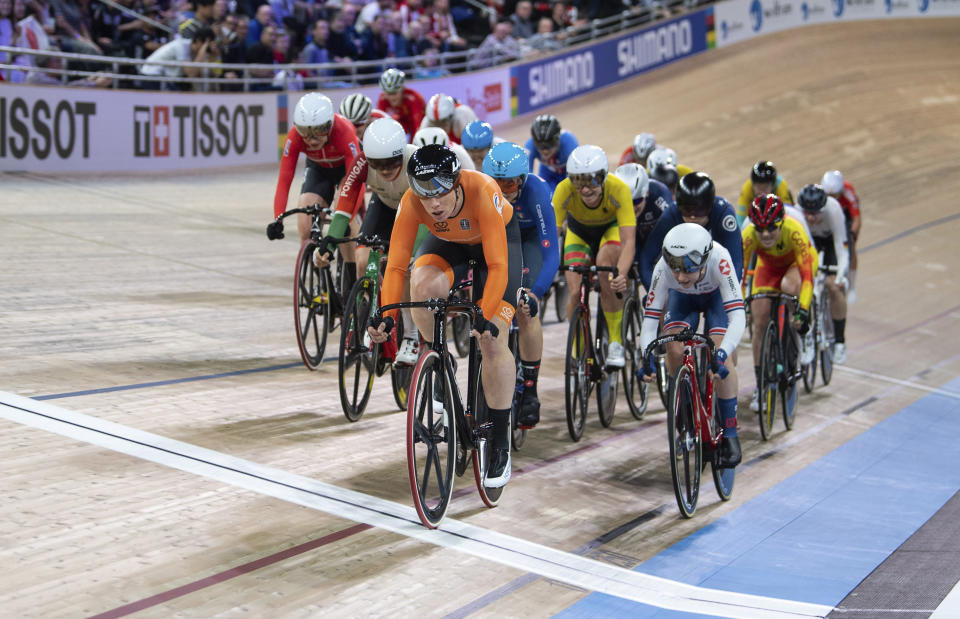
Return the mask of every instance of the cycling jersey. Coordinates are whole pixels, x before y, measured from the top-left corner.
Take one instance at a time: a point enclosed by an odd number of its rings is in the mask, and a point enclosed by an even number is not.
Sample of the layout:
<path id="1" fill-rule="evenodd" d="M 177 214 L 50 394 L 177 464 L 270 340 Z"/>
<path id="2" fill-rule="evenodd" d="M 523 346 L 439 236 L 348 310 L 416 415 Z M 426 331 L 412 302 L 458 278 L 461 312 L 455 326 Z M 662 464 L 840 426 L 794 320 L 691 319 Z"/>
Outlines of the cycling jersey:
<path id="1" fill-rule="evenodd" d="M 756 227 L 751 223 L 742 232 L 744 259 L 749 260 L 755 252 L 758 256 L 753 292 L 775 291 L 780 289 L 780 280 L 791 266 L 796 265 L 799 269 L 802 282 L 799 303 L 802 308 L 809 309 L 813 293 L 813 281 L 817 264 L 817 254 L 801 223 L 788 215 L 783 221 L 778 239 L 772 248 L 766 249 L 760 245 Z"/>
<path id="2" fill-rule="evenodd" d="M 396 107 L 391 106 L 385 95 L 381 93 L 377 103 L 377 109 L 384 111 L 401 124 L 409 140 L 420 127 L 425 115 L 426 102 L 420 92 L 404 87 L 400 104 Z"/>
<path id="3" fill-rule="evenodd" d="M 736 212 L 737 222 L 741 224 L 748 215 L 750 207 L 755 197 L 752 179 L 748 179 L 743 185 L 740 194 L 736 208 Z M 778 176 L 774 193 L 786 204 L 794 204 L 794 200 L 785 180 Z"/>
<path id="4" fill-rule="evenodd" d="M 711 234 L 714 241 L 727 249 L 731 256 L 734 267 L 734 273 L 738 280 L 742 279 L 744 260 L 740 230 L 735 215 L 734 207 L 724 198 L 716 196 L 706 228 Z M 679 210 L 675 205 L 671 205 L 660 217 L 643 248 L 639 262 L 641 281 L 645 288 L 649 290 L 654 268 L 661 255 L 663 240 L 671 228 L 684 222 Z"/>
<path id="5" fill-rule="evenodd" d="M 274 202 L 274 217 L 278 217 L 285 212 L 291 183 L 300 153 L 304 153 L 308 159 L 323 168 L 337 168 L 342 166 L 347 170 L 351 169 L 360 155 L 361 150 L 353 124 L 339 114 L 335 114 L 332 128 L 327 141 L 320 149 L 309 150 L 295 127 L 290 129 L 283 150 Z"/>
<path id="6" fill-rule="evenodd" d="M 358 195 L 362 195 L 362 185 L 366 182 L 366 188 L 378 196 L 383 203 L 391 208 L 396 209 L 409 186 L 406 170 L 407 163 L 411 155 L 417 150 L 416 146 L 407 144 L 404 151 L 402 165 L 393 179 L 386 179 L 381 172 L 368 166 L 366 158 L 363 154 L 347 173 L 340 189 L 340 198 L 337 210 L 349 212 L 353 207 Z"/>
<path id="7" fill-rule="evenodd" d="M 624 181 L 612 174 L 607 174 L 604 183 L 602 199 L 596 207 L 588 207 L 579 193 L 568 178 L 558 184 L 552 198 L 556 221 L 560 226 L 566 220 L 570 229 L 598 227 L 603 227 L 614 222 L 620 227 L 637 225 L 630 190 Z"/>
<path id="8" fill-rule="evenodd" d="M 425 210 L 419 197 L 409 190 L 403 195 L 391 237 L 391 247 L 381 293 L 381 306 L 400 302 L 414 244 L 420 223 L 425 225 L 434 237 L 454 243 L 473 246 L 482 245 L 487 274 L 480 306 L 487 320 L 498 315 L 509 324 L 513 316 L 513 307 L 504 308 L 503 298 L 509 278 L 508 251 L 506 226 L 512 220 L 513 208 L 503 196 L 495 181 L 482 173 L 474 171 L 462 171 L 460 176 L 463 204 L 448 220 L 437 222 Z M 396 310 L 386 314 L 395 316 Z M 452 286 L 452 275 L 447 273 Z"/>
<path id="9" fill-rule="evenodd" d="M 532 260 L 528 260 L 527 239 L 537 245 L 537 269 L 530 268 L 530 277 L 537 277 L 532 285 L 526 285 L 538 299 L 542 299 L 553 280 L 559 265 L 559 253 L 556 221 L 551 201 L 551 192 L 545 181 L 533 174 L 528 174 L 518 197 L 514 202 L 514 212 L 524 239 L 524 266 L 528 267 Z M 526 231 L 535 229 L 537 235 L 527 235 Z"/>
<path id="10" fill-rule="evenodd" d="M 859 199 L 852 185 L 848 181 L 844 180 L 844 185 L 842 193 L 836 198 L 843 210 L 845 217 L 850 220 L 861 215 L 859 203 Z"/>
<path id="11" fill-rule="evenodd" d="M 571 152 L 579 145 L 576 137 L 568 131 L 563 130 L 560 136 L 557 152 L 545 160 L 535 146 L 532 138 L 528 138 L 524 146 L 529 155 L 529 172 L 534 173 L 534 160 L 540 160 L 539 172 L 536 173 L 550 186 L 551 190 L 555 190 L 558 184 L 567 177 L 566 162 Z"/>
<path id="12" fill-rule="evenodd" d="M 634 256 L 635 263 L 638 261 L 646 241 L 655 227 L 660 217 L 665 210 L 674 204 L 672 196 L 668 188 L 661 182 L 651 179 L 648 188 L 648 193 L 643 202 L 643 208 L 636 216 L 637 221 L 636 242 L 636 250 Z"/>
<path id="13" fill-rule="evenodd" d="M 460 144 L 463 130 L 467 125 L 474 121 L 478 120 L 476 113 L 468 106 L 456 101 L 453 116 L 453 120 L 451 128 L 447 132 L 448 138 L 450 144 Z M 425 116 L 421 122 L 419 128 L 437 127 L 438 125 Z"/>
<path id="14" fill-rule="evenodd" d="M 656 338 L 660 318 L 664 316 L 664 310 L 669 295 L 672 313 L 679 314 L 679 319 L 665 323 L 664 329 L 677 327 L 696 328 L 698 322 L 683 306 L 689 307 L 689 300 L 683 297 L 698 297 L 706 303 L 696 303 L 693 308 L 708 315 L 707 328 L 710 334 L 724 334 L 720 347 L 731 357 L 745 330 L 744 304 L 739 281 L 735 273 L 730 252 L 721 245 L 714 241 L 703 276 L 698 282 L 689 288 L 682 288 L 662 257 L 657 263 L 653 271 L 652 282 L 647 297 L 640 337 L 639 350 L 646 351 L 647 346 Z M 680 311 L 674 311 L 674 304 Z"/>
<path id="15" fill-rule="evenodd" d="M 838 201 L 831 197 L 827 197 L 826 205 L 820 210 L 821 215 L 820 220 L 814 224 L 807 221 L 811 238 L 820 252 L 827 243 L 832 245 L 832 255 L 830 260 L 825 259 L 824 264 L 838 267 L 837 277 L 842 278 L 846 273 L 848 266 L 848 254 L 845 248 L 847 237 L 846 225 L 843 210 Z"/>

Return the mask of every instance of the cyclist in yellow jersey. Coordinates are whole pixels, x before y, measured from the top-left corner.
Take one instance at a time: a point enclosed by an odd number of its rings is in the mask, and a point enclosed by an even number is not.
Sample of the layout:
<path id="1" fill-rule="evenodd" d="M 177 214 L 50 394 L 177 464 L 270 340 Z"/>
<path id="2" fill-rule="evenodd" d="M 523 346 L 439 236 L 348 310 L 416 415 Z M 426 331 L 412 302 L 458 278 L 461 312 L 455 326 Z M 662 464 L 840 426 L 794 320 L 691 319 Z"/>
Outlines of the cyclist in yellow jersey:
<path id="1" fill-rule="evenodd" d="M 742 187 L 736 208 L 736 216 L 738 224 L 742 225 L 756 197 L 768 194 L 776 194 L 784 204 L 794 204 L 794 200 L 785 180 L 779 176 L 775 166 L 771 161 L 764 161 L 760 160 L 754 165 L 751 171 L 751 176 Z"/>
<path id="2" fill-rule="evenodd" d="M 610 340 L 606 363 L 610 367 L 623 367 L 625 362 L 621 331 L 622 303 L 615 295 L 626 290 L 628 272 L 633 260 L 635 240 L 636 222 L 631 192 L 627 184 L 614 175 L 609 175 L 607 155 L 601 148 L 593 145 L 580 145 L 572 151 L 567 161 L 567 178 L 558 184 L 553 196 L 553 204 L 558 228 L 566 222 L 567 230 L 564 245 L 564 265 L 578 264 L 589 265 L 595 261 L 598 266 L 617 266 L 618 277 L 601 276 L 601 306 L 605 316 Z M 568 271 L 565 275 L 569 291 L 579 290 L 579 275 Z M 577 294 L 570 293 L 566 312 L 569 319 L 579 299 Z"/>
<path id="3" fill-rule="evenodd" d="M 748 264 L 755 252 L 758 258 L 751 293 L 782 291 L 787 294 L 797 296 L 799 306 L 794 313 L 794 323 L 800 335 L 805 335 L 809 328 L 809 311 L 813 295 L 813 282 L 818 263 L 818 256 L 801 222 L 786 215 L 783 201 L 777 195 L 767 194 L 756 198 L 753 202 L 749 215 L 752 222 L 742 231 L 744 263 Z M 768 322 L 772 303 L 770 299 L 759 299 L 751 302 L 752 330 L 763 330 Z M 759 385 L 760 370 L 759 363 L 762 338 L 754 331 L 752 346 L 755 374 Z M 758 394 L 755 389 L 751 403 L 751 410 L 759 410 Z"/>

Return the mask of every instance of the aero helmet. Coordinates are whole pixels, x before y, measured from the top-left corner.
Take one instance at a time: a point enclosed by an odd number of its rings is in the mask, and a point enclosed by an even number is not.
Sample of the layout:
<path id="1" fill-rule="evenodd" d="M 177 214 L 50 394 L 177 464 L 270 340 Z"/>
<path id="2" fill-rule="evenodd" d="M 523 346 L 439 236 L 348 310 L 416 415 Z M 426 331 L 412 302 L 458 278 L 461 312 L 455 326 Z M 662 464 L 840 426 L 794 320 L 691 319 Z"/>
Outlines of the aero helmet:
<path id="1" fill-rule="evenodd" d="M 662 256 L 670 270 L 690 273 L 699 271 L 706 266 L 713 243 L 710 232 L 700 225 L 692 223 L 682 223 L 670 229 L 664 238 L 662 249 Z"/>
<path id="2" fill-rule="evenodd" d="M 702 217 L 708 215 L 712 210 L 716 194 L 715 185 L 708 174 L 701 172 L 692 172 L 679 179 L 676 195 L 676 204 L 681 214 Z"/>
<path id="3" fill-rule="evenodd" d="M 754 165 L 751 171 L 751 180 L 753 184 L 762 183 L 768 183 L 772 186 L 776 185 L 778 174 L 776 168 L 772 162 L 761 160 Z"/>
<path id="4" fill-rule="evenodd" d="M 429 144 L 416 150 L 411 156 L 407 164 L 407 174 L 410 186 L 414 193 L 422 197 L 434 197 L 446 194 L 455 189 L 460 177 L 461 167 L 460 161 L 456 154 L 447 147 L 437 144 Z"/>
<path id="5" fill-rule="evenodd" d="M 402 162 L 404 152 L 406 145 L 406 134 L 401 124 L 392 118 L 380 118 L 375 120 L 368 126 L 363 138 L 363 150 L 369 166 L 374 169 L 392 169 Z"/>
<path id="6" fill-rule="evenodd" d="M 757 196 L 752 203 L 749 214 L 752 223 L 759 228 L 768 228 L 783 221 L 785 214 L 785 209 L 782 200 L 777 196 L 773 194 L 767 194 L 765 195 Z"/>
<path id="7" fill-rule="evenodd" d="M 679 174 L 675 166 L 669 163 L 667 164 L 661 164 L 649 170 L 649 174 L 650 178 L 658 181 L 664 184 L 672 192 L 676 191 L 679 179 Z"/>
<path id="8" fill-rule="evenodd" d="M 404 72 L 395 68 L 389 68 L 382 73 L 379 81 L 381 89 L 386 93 L 392 93 L 400 91 L 404 89 L 405 76 Z"/>
<path id="9" fill-rule="evenodd" d="M 433 122 L 439 122 L 447 120 L 453 116 L 456 105 L 453 98 L 444 94 L 435 94 L 429 98 L 426 108 L 426 115 L 429 120 Z"/>
<path id="10" fill-rule="evenodd" d="M 633 151 L 634 157 L 637 162 L 644 161 L 656 147 L 656 142 L 654 136 L 649 133 L 641 133 L 634 137 L 633 146 Z"/>
<path id="11" fill-rule="evenodd" d="M 648 174 L 642 166 L 636 163 L 628 163 L 617 168 L 612 174 L 625 182 L 630 189 L 633 201 L 637 202 L 647 197 L 649 187 L 649 179 Z"/>
<path id="12" fill-rule="evenodd" d="M 427 127 L 419 130 L 414 134 L 412 142 L 416 146 L 421 147 L 430 144 L 439 144 L 445 146 L 449 146 L 449 139 L 447 133 L 441 129 L 436 127 Z"/>
<path id="13" fill-rule="evenodd" d="M 342 116 L 349 120 L 355 125 L 361 125 L 368 122 L 372 108 L 372 102 L 368 97 L 360 93 L 355 93 L 348 96 L 341 101 L 338 112 Z"/>
<path id="14" fill-rule="evenodd" d="M 806 184 L 800 191 L 798 195 L 798 204 L 802 210 L 810 212 L 817 212 L 823 209 L 827 201 L 827 194 L 822 186 L 818 184 Z"/>
<path id="15" fill-rule="evenodd" d="M 537 116 L 531 125 L 531 134 L 534 144 L 538 149 L 555 147 L 559 140 L 562 130 L 557 117 L 551 114 L 543 114 Z"/>
<path id="16" fill-rule="evenodd" d="M 475 120 L 466 125 L 461 136 L 461 144 L 465 149 L 477 150 L 489 148 L 492 144 L 494 135 L 493 130 L 490 124 L 479 120 Z"/>
<path id="17" fill-rule="evenodd" d="M 571 182 L 575 187 L 594 186 L 603 185 L 608 171 L 608 161 L 606 153 L 599 147 L 594 145 L 580 145 L 571 152 L 566 163 L 566 170 Z"/>
<path id="18" fill-rule="evenodd" d="M 664 165 L 668 165 L 675 168 L 677 164 L 676 154 L 671 150 L 665 147 L 658 146 L 647 156 L 647 167 L 648 173 L 652 173 L 659 166 Z"/>
<path id="19" fill-rule="evenodd" d="M 328 134 L 331 130 L 334 118 L 333 105 L 329 98 L 319 93 L 308 93 L 300 98 L 294 111 L 294 126 L 300 135 L 307 138 Z"/>
<path id="20" fill-rule="evenodd" d="M 831 195 L 838 195 L 843 192 L 844 184 L 844 178 L 840 171 L 836 170 L 832 170 L 825 173 L 821 181 L 821 185 L 826 192 Z"/>

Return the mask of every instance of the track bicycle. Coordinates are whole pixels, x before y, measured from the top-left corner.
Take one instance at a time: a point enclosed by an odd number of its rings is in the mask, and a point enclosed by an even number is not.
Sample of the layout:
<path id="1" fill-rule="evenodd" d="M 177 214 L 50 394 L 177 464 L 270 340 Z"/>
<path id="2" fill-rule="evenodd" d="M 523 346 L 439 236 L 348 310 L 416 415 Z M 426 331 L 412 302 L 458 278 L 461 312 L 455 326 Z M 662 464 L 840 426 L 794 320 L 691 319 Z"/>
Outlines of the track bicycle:
<path id="1" fill-rule="evenodd" d="M 785 426 L 788 431 L 793 428 L 798 397 L 797 383 L 801 375 L 799 360 L 800 343 L 798 334 L 793 325 L 793 317 L 789 309 L 796 306 L 798 300 L 795 296 L 780 292 L 756 293 L 747 297 L 746 304 L 759 299 L 770 299 L 772 303 L 769 320 L 764 328 L 761 341 L 760 370 L 760 383 L 757 387 L 758 391 L 760 429 L 763 440 L 768 440 L 772 435 L 778 399 L 781 404 Z"/>
<path id="2" fill-rule="evenodd" d="M 649 385 L 638 378 L 637 371 L 643 362 L 636 348 L 640 338 L 643 319 L 642 295 L 640 293 L 640 279 L 635 264 L 630 269 L 629 277 L 632 284 L 630 292 L 624 300 L 622 319 L 622 340 L 625 352 L 625 364 L 622 370 L 622 379 L 627 403 L 630 410 L 635 419 L 640 420 L 644 418 L 648 404 Z"/>
<path id="3" fill-rule="evenodd" d="M 314 253 L 324 235 L 323 229 L 333 210 L 318 203 L 311 206 L 288 210 L 273 221 L 278 222 L 289 216 L 301 213 L 311 216 L 310 238 L 302 243 L 296 261 L 293 296 L 294 315 L 298 346 L 303 363 L 309 370 L 316 370 L 322 361 L 328 334 L 336 330 L 335 318 L 341 315 L 341 282 L 343 266 L 342 255 L 337 251 L 335 272 L 329 264 L 321 268 L 314 263 Z"/>
<path id="4" fill-rule="evenodd" d="M 590 394 L 596 385 L 599 417 L 603 427 L 609 427 L 613 419 L 617 396 L 620 368 L 607 369 L 604 364 L 609 340 L 604 312 L 598 311 L 595 335 L 590 328 L 589 294 L 591 290 L 600 290 L 595 275 L 600 272 L 610 272 L 612 277 L 617 277 L 617 268 L 612 266 L 597 266 L 567 265 L 560 269 L 581 274 L 580 299 L 571 316 L 567 340 L 565 376 L 565 409 L 569 435 L 575 443 L 582 438 Z"/>
<path id="5" fill-rule="evenodd" d="M 670 396 L 670 404 L 667 408 L 667 425 L 671 474 L 674 492 L 681 514 L 688 519 L 694 515 L 699 497 L 701 472 L 709 461 L 716 490 L 721 500 L 726 501 L 731 497 L 735 479 L 735 468 L 721 468 L 719 464 L 721 440 L 723 436 L 723 429 L 717 414 L 717 400 L 714 381 L 708 367 L 716 371 L 715 344 L 711 338 L 688 329 L 681 332 L 657 337 L 644 352 L 644 359 L 649 358 L 660 347 L 670 342 L 681 342 L 683 346 L 682 360 L 676 371 Z M 698 355 L 693 352 L 699 347 L 705 354 Z"/>
<path id="6" fill-rule="evenodd" d="M 830 306 L 830 297 L 825 285 L 826 276 L 837 273 L 837 266 L 825 266 L 821 265 L 814 280 L 813 290 L 814 294 L 811 306 L 810 322 L 814 340 L 815 350 L 811 363 L 802 367 L 802 374 L 804 389 L 808 393 L 813 390 L 819 360 L 822 382 L 824 386 L 828 385 L 832 377 L 833 365 L 834 327 Z"/>
<path id="7" fill-rule="evenodd" d="M 374 376 L 382 376 L 389 367 L 395 403 L 402 410 L 406 409 L 409 384 L 413 366 L 395 363 L 397 341 L 393 338 L 382 345 L 371 342 L 367 333 L 367 329 L 379 303 L 379 299 L 382 271 L 382 260 L 387 249 L 388 242 L 376 236 L 362 236 L 340 239 L 338 243 L 355 241 L 370 249 L 368 261 L 364 272 L 345 299 L 338 359 L 338 379 L 341 404 L 345 417 L 351 422 L 356 421 L 362 416 L 370 397 Z M 397 327 L 397 334 L 403 334 L 402 316 Z"/>
<path id="8" fill-rule="evenodd" d="M 454 361 L 447 349 L 447 312 L 461 312 L 469 315 L 473 325 L 483 313 L 475 303 L 458 298 L 453 291 L 447 299 L 435 298 L 420 302 L 408 302 L 386 305 L 377 314 L 393 309 L 406 308 L 428 309 L 434 313 L 433 347 L 422 351 L 412 373 L 407 411 L 406 444 L 409 481 L 415 509 L 422 523 L 429 528 L 436 528 L 445 516 L 451 499 L 455 476 L 465 473 L 468 456 L 472 461 L 475 481 L 482 501 L 489 507 L 496 507 L 504 488 L 486 487 L 487 469 L 493 453 L 492 433 L 493 427 L 482 391 L 480 348 L 475 338 L 471 338 L 465 387 L 462 391 L 456 379 Z M 488 325 L 495 338 L 499 333 L 495 326 Z"/>

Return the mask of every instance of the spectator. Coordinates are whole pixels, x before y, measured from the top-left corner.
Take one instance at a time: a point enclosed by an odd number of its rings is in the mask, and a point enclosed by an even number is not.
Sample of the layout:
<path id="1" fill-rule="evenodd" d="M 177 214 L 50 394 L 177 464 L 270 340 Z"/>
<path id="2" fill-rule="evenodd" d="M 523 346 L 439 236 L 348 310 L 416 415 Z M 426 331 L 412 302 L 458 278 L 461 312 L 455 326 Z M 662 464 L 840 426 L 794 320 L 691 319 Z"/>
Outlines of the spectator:
<path id="1" fill-rule="evenodd" d="M 457 31 L 450 10 L 449 0 L 434 0 L 433 10 L 430 16 L 430 28 L 427 33 L 427 37 L 433 40 L 436 46 L 442 51 L 460 51 L 466 49 L 466 41 L 457 35 Z"/>
<path id="2" fill-rule="evenodd" d="M 401 30 L 406 35 L 406 31 L 410 24 L 418 20 L 423 11 L 423 4 L 422 0 L 406 0 L 406 2 L 402 2 L 393 10 L 394 14 L 400 16 L 400 21 L 402 25 Z"/>
<path id="3" fill-rule="evenodd" d="M 419 62 L 414 74 L 415 79 L 427 79 L 445 77 L 450 75 L 450 71 L 444 68 L 439 66 L 440 62 L 438 49 L 429 46 L 423 53 L 424 58 Z"/>
<path id="4" fill-rule="evenodd" d="M 343 64 L 355 61 L 360 55 L 358 50 L 352 39 L 348 34 L 349 20 L 349 12 L 341 9 L 330 23 L 330 31 L 327 43 L 327 49 L 334 62 Z"/>
<path id="5" fill-rule="evenodd" d="M 501 19 L 494 28 L 492 33 L 485 38 L 479 47 L 471 63 L 471 68 L 483 68 L 514 60 L 521 56 L 521 49 L 519 41 L 512 36 L 512 22 L 507 19 Z"/>
<path id="6" fill-rule="evenodd" d="M 394 58 L 398 58 L 410 56 L 409 44 L 407 39 L 403 32 L 404 25 L 402 19 L 402 15 L 397 11 L 391 13 L 387 19 L 388 35 L 389 39 L 388 44 L 390 51 L 387 57 Z"/>
<path id="7" fill-rule="evenodd" d="M 396 3 L 395 0 L 370 0 L 359 13 L 357 22 L 355 26 L 358 32 L 362 34 L 370 27 L 377 15 L 386 12 L 392 12 L 395 8 Z"/>
<path id="8" fill-rule="evenodd" d="M 202 27 L 212 27 L 214 23 L 214 10 L 215 0 L 193 0 L 194 11 L 193 16 L 181 23 L 178 27 L 178 36 L 183 38 L 192 39 L 195 33 Z"/>
<path id="9" fill-rule="evenodd" d="M 250 19 L 247 15 L 238 15 L 236 25 L 235 34 L 227 45 L 223 55 L 223 62 L 227 64 L 242 64 L 246 63 L 246 37 L 249 35 Z"/>
<path id="10" fill-rule="evenodd" d="M 278 33 L 276 26 L 269 24 L 263 28 L 259 41 L 247 47 L 246 56 L 247 63 L 269 65 L 275 64 L 274 52 L 277 45 Z M 276 71 L 271 67 L 249 68 L 249 75 L 254 78 L 273 78 Z M 271 83 L 257 83 L 252 85 L 250 89 L 259 91 L 272 89 Z M 251 21 L 251 30 L 253 24 Z"/>
<path id="11" fill-rule="evenodd" d="M 53 4 L 57 29 L 56 33 L 60 38 L 60 46 L 63 51 L 81 54 L 102 54 L 101 50 L 93 41 L 90 34 L 89 19 L 76 0 L 52 0 Z"/>
<path id="12" fill-rule="evenodd" d="M 578 13 L 579 18 L 584 18 L 588 21 L 610 17 L 618 15 L 627 8 L 621 0 L 583 0 L 581 3 L 581 9 Z"/>
<path id="13" fill-rule="evenodd" d="M 429 17 L 423 16 L 422 18 L 409 23 L 405 32 L 405 37 L 407 42 L 408 56 L 420 56 L 430 49 L 437 50 L 436 46 L 432 40 L 426 37 L 426 33 L 424 21 L 429 21 Z"/>
<path id="14" fill-rule="evenodd" d="M 521 40 L 526 39 L 534 35 L 535 31 L 535 25 L 532 19 L 532 13 L 533 9 L 531 0 L 521 0 L 517 3 L 515 13 L 509 17 L 513 25 L 512 35 Z"/>
<path id="15" fill-rule="evenodd" d="M 561 49 L 562 45 L 558 39 L 553 33 L 553 22 L 551 18 L 547 17 L 542 17 L 538 22 L 538 27 L 537 34 L 527 40 L 526 43 L 531 48 L 537 51 L 546 52 Z"/>
<path id="16" fill-rule="evenodd" d="M 56 27 L 54 12 L 49 0 L 30 0 L 28 5 L 32 13 L 41 24 L 48 36 L 55 35 Z"/>
<path id="17" fill-rule="evenodd" d="M 7 46 L 14 46 L 18 33 L 14 20 L 12 0 L 0 0 L 0 45 Z M 0 71 L 0 78 L 7 82 L 14 81 L 23 81 L 23 73 L 18 71 L 13 71 L 4 69 Z M 12 64 L 11 59 L 9 54 L 5 52 L 0 52 L 0 63 L 5 64 Z"/>
<path id="18" fill-rule="evenodd" d="M 317 19 L 314 23 L 311 39 L 301 52 L 300 62 L 312 64 L 327 64 L 333 62 L 327 47 L 327 43 L 330 30 L 328 22 L 323 19 Z M 328 69 L 308 70 L 303 75 L 308 78 L 313 77 L 328 77 L 332 75 L 332 71 Z M 320 87 L 321 82 L 308 82 L 307 86 L 312 89 L 316 89 Z"/>
<path id="19" fill-rule="evenodd" d="M 157 62 L 207 62 L 210 50 L 214 45 L 215 36 L 212 29 L 208 27 L 202 27 L 194 35 L 193 39 L 176 38 L 160 47 L 147 58 L 147 62 L 141 66 L 140 71 L 143 75 L 149 76 L 186 77 L 194 78 L 199 77 L 203 74 L 203 69 L 197 67 L 163 66 L 150 63 Z M 156 82 L 145 82 L 143 87 L 155 89 L 179 90 L 188 88 L 181 88 L 174 82 Z"/>
<path id="20" fill-rule="evenodd" d="M 42 56 L 36 58 L 37 68 L 30 71 L 25 80 L 25 84 L 36 85 L 47 85 L 77 87 L 91 87 L 106 88 L 112 86 L 112 78 L 102 75 L 89 76 L 63 83 L 61 74 L 55 72 L 63 67 L 62 58 L 57 56 Z"/>
<path id="21" fill-rule="evenodd" d="M 556 0 L 552 5 L 550 18 L 553 24 L 552 31 L 562 35 L 565 29 L 572 25 L 572 21 L 568 7 L 565 0 Z"/>
<path id="22" fill-rule="evenodd" d="M 255 18 L 250 20 L 249 29 L 246 39 L 246 44 L 249 46 L 260 42 L 263 31 L 267 26 L 274 23 L 272 9 L 269 4 L 264 4 L 259 6 L 256 10 Z"/>

